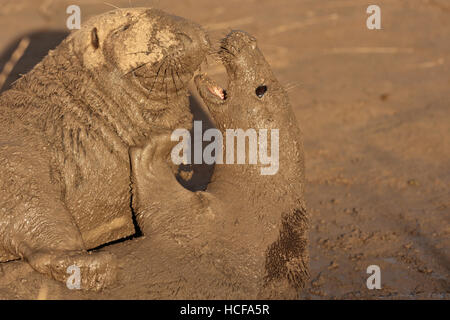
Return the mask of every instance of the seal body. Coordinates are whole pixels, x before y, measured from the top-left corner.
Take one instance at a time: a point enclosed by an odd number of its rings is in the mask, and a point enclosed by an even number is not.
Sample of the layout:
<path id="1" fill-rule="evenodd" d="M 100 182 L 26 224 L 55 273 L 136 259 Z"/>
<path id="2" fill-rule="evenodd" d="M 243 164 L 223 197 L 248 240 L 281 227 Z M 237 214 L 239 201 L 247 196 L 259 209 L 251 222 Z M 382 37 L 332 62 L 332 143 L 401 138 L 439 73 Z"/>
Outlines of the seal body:
<path id="1" fill-rule="evenodd" d="M 159 136 L 143 149 L 131 149 L 133 190 L 137 200 L 137 209 L 150 212 L 154 247 L 164 249 L 160 255 L 165 259 L 164 270 L 158 270 L 157 259 L 151 269 L 158 274 L 170 273 L 170 277 L 180 280 L 177 298 L 253 299 L 258 298 L 295 298 L 308 279 L 308 218 L 304 197 L 305 173 L 302 134 L 290 106 L 286 92 L 278 82 L 257 45 L 256 39 L 242 31 L 233 31 L 222 42 L 219 54 L 230 78 L 226 91 L 205 75 L 197 75 L 195 79 L 198 91 L 206 104 L 217 127 L 226 137 L 226 129 L 279 130 L 279 148 L 278 170 L 271 175 L 262 175 L 261 170 L 266 164 L 216 164 L 211 181 L 206 191 L 193 193 L 181 188 L 170 174 L 164 159 L 169 151 L 170 142 L 166 141 L 167 149 L 161 148 L 164 139 Z M 228 140 L 224 145 L 223 155 L 227 153 Z M 179 270 L 195 270 L 189 274 Z M 165 298 L 174 298 L 168 291 Z M 146 190 L 156 190 L 152 195 Z M 269 145 L 277 142 L 270 139 Z M 245 153 L 249 154 L 249 144 Z M 154 189 L 159 182 L 160 188 Z"/>
<path id="2" fill-rule="evenodd" d="M 157 132 L 191 124 L 192 117 L 189 109 L 187 83 L 206 56 L 209 44 L 205 34 L 198 25 L 155 9 L 134 8 L 115 10 L 90 19 L 81 29 L 72 33 L 54 50 L 50 52 L 34 69 L 17 81 L 13 87 L 0 96 L 0 173 L 2 177 L 0 191 L 0 261 L 22 258 L 28 261 L 33 268 L 63 281 L 68 277 L 65 267 L 75 263 L 81 267 L 83 284 L 87 288 L 99 288 L 111 281 L 113 272 L 112 257 L 105 253 L 88 254 L 85 250 L 134 234 L 132 211 L 129 147 L 141 145 Z M 137 224 L 143 223 L 141 215 L 136 215 Z"/>

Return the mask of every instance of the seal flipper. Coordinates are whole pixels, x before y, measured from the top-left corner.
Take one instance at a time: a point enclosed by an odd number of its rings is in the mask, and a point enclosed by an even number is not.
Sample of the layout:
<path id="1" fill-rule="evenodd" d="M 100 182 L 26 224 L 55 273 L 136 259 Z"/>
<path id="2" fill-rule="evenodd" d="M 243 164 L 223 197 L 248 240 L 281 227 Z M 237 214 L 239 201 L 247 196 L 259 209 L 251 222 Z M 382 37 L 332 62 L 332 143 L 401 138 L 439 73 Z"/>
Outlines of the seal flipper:
<path id="1" fill-rule="evenodd" d="M 177 180 L 168 159 L 171 151 L 176 142 L 170 140 L 171 132 L 167 131 L 159 134 L 155 133 L 147 145 L 143 147 L 135 147 L 130 149 L 130 154 L 133 207 L 136 213 L 136 218 L 140 228 L 146 234 L 170 230 L 185 233 L 188 237 L 195 233 L 192 220 L 198 214 L 200 215 L 209 209 L 209 204 L 212 196 L 205 192 L 192 192 L 184 188 Z M 188 219 L 188 223 L 183 219 Z"/>
<path id="2" fill-rule="evenodd" d="M 80 269 L 81 288 L 98 290 L 111 284 L 116 276 L 115 258 L 110 254 L 105 252 L 95 253 L 87 252 L 78 229 L 69 213 L 56 197 L 51 197 L 54 193 L 50 192 L 50 196 L 40 195 L 40 197 L 31 204 L 36 208 L 28 211 L 21 206 L 17 206 L 13 215 L 19 219 L 9 219 L 10 226 L 3 234 L 7 240 L 4 246 L 7 251 L 27 261 L 34 270 L 47 275 L 56 280 L 65 282 L 69 276 L 68 267 L 74 265 Z M 28 210 L 32 206 L 28 203 Z M 41 185 L 46 183 L 41 180 Z"/>
<path id="3" fill-rule="evenodd" d="M 106 252 L 92 253 L 81 250 L 79 251 L 33 251 L 25 257 L 29 264 L 38 272 L 49 275 L 56 280 L 66 282 L 70 276 L 69 267 L 74 266 L 80 269 L 80 274 L 81 289 L 99 290 L 110 285 L 114 282 L 116 275 L 116 263 L 113 255 Z"/>
<path id="4" fill-rule="evenodd" d="M 0 206 L 2 210 L 0 214 L 0 240 L 1 252 L 7 252 L 13 256 L 24 259 L 37 271 L 60 281 L 64 281 L 71 275 L 67 273 L 67 267 L 74 265 L 79 266 L 81 273 L 81 289 L 99 289 L 111 283 L 115 276 L 114 258 L 110 255 L 102 253 L 87 253 L 79 229 L 61 199 L 61 191 L 52 180 L 49 165 L 51 158 L 45 143 L 38 135 L 27 134 L 26 128 L 21 127 L 22 130 L 10 131 L 17 134 L 5 136 L 0 130 L 0 173 L 2 177 L 0 184 Z M 36 148 L 29 148 L 30 144 Z"/>

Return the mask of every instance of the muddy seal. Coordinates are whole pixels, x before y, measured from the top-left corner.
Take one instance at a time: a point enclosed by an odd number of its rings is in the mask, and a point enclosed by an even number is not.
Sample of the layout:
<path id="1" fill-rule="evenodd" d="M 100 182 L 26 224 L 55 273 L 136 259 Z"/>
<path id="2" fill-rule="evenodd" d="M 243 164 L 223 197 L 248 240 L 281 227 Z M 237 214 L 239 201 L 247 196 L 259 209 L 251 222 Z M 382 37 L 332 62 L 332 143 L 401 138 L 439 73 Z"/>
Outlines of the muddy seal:
<path id="1" fill-rule="evenodd" d="M 74 264 L 81 269 L 82 288 L 99 289 L 110 283 L 114 277 L 114 258 L 105 252 L 90 253 L 85 250 L 135 233 L 132 217 L 130 183 L 130 162 L 128 149 L 132 146 L 140 145 L 156 131 L 191 126 L 192 116 L 190 112 L 186 85 L 207 54 L 209 43 L 206 35 L 199 26 L 182 18 L 170 15 L 159 10 L 144 8 L 115 10 L 92 18 L 65 39 L 56 49 L 51 51 L 35 68 L 16 82 L 12 88 L 0 96 L 0 237 L 0 262 L 22 258 L 36 270 L 64 282 L 68 276 L 66 268 Z M 137 213 L 137 223 L 143 223 L 143 216 Z"/>
<path id="2" fill-rule="evenodd" d="M 275 174 L 262 176 L 261 171 L 265 166 L 261 164 L 216 164 L 212 179 L 205 192 L 192 193 L 180 186 L 170 173 L 169 166 L 164 162 L 171 145 L 169 137 L 159 136 L 145 148 L 131 149 L 133 184 L 138 209 L 147 212 L 151 226 L 153 247 L 160 251 L 151 256 L 156 257 L 149 268 L 162 283 L 165 277 L 178 285 L 160 290 L 162 298 L 230 298 L 234 299 L 271 298 L 296 298 L 308 277 L 309 256 L 307 246 L 308 217 L 305 207 L 304 194 L 305 178 L 304 169 L 303 138 L 292 111 L 285 91 L 275 77 L 253 38 L 245 32 L 235 31 L 228 35 L 221 43 L 220 55 L 229 77 L 228 89 L 224 90 L 203 74 L 195 77 L 198 90 L 224 137 L 227 129 L 279 129 L 279 167 Z"/>

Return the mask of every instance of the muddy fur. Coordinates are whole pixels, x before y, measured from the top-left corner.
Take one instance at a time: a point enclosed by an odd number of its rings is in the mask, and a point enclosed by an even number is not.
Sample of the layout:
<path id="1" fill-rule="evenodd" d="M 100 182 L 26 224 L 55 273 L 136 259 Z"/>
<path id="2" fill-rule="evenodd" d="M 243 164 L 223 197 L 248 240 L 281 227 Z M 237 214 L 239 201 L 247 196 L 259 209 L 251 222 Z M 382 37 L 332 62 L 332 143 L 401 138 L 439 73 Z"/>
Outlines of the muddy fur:
<path id="1" fill-rule="evenodd" d="M 35 68 L 16 82 L 12 88 L 0 95 L 0 209 L 0 262 L 21 258 L 29 262 L 34 269 L 61 281 L 67 279 L 66 268 L 74 263 L 81 268 L 83 289 L 99 289 L 112 282 L 115 276 L 114 258 L 106 252 L 87 253 L 86 250 L 135 233 L 131 207 L 129 147 L 143 145 L 155 132 L 181 127 L 190 128 L 192 119 L 189 107 L 186 84 L 204 59 L 209 47 L 206 35 L 198 25 L 155 9 L 136 8 L 115 10 L 92 18 L 65 39 L 56 49 L 51 51 Z M 143 226 L 145 217 L 137 213 L 136 222 Z"/>
<path id="2" fill-rule="evenodd" d="M 308 217 L 304 200 L 304 186 L 305 182 L 302 134 L 296 123 L 285 91 L 276 79 L 253 38 L 245 32 L 236 31 L 229 34 L 222 42 L 219 54 L 227 70 L 229 81 L 226 93 L 204 74 L 196 76 L 195 81 L 199 92 L 208 107 L 217 127 L 223 132 L 226 128 L 241 129 L 280 129 L 280 163 L 278 172 L 274 175 L 260 175 L 261 165 L 216 164 L 212 179 L 206 191 L 193 193 L 181 187 L 169 173 L 169 167 L 164 160 L 172 148 L 167 134 L 154 137 L 148 146 L 131 150 L 133 181 L 133 192 L 137 209 L 149 216 L 151 240 L 156 248 L 151 268 L 159 282 L 153 287 L 160 291 L 159 298 L 295 298 L 309 277 L 308 272 L 309 259 L 307 245 Z M 163 283 L 170 281 L 176 287 L 169 290 L 163 289 Z M 267 86 L 267 91 L 262 95 L 256 89 L 262 85 Z M 159 189 L 150 194 L 147 190 L 154 190 L 157 184 Z"/>

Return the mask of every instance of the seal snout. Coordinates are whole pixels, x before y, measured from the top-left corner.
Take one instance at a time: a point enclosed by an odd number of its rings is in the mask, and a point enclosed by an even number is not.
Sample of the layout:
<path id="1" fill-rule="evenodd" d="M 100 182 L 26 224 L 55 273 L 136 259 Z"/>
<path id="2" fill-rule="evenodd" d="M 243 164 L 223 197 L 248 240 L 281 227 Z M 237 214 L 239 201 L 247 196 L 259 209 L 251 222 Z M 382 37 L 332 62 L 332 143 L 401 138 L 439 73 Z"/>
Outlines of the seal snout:
<path id="1" fill-rule="evenodd" d="M 195 82 L 199 93 L 208 106 L 224 105 L 225 101 L 230 100 L 232 95 L 231 92 L 234 92 L 242 81 L 246 82 L 249 79 L 241 74 L 249 74 L 249 71 L 253 69 L 252 64 L 258 61 L 259 55 L 256 44 L 256 38 L 243 31 L 233 31 L 220 41 L 220 48 L 218 52 L 220 58 L 227 71 L 228 77 L 228 81 L 227 90 L 221 87 L 214 81 L 205 74 L 200 74 L 195 77 Z M 261 97 L 264 94 L 268 87 L 263 87 L 258 90 Z"/>
<path id="2" fill-rule="evenodd" d="M 261 53 L 257 47 L 257 41 L 254 37 L 243 31 L 231 31 L 220 43 L 220 47 L 218 54 L 227 71 L 229 80 L 243 84 L 253 82 L 254 75 L 258 73 L 257 69 L 259 69 L 262 61 L 264 59 Z"/>
<path id="3" fill-rule="evenodd" d="M 210 51 L 210 44 L 207 33 L 197 24 L 184 18 L 171 15 L 156 9 L 148 9 L 145 16 L 135 13 L 122 21 L 116 31 L 110 32 L 103 30 L 103 34 L 108 34 L 106 49 L 112 51 L 106 57 L 113 66 L 118 68 L 126 79 L 130 79 L 141 89 L 145 89 L 153 98 L 168 101 L 170 97 L 177 99 L 183 95 L 179 93 L 186 90 L 187 85 L 206 58 Z M 103 50 L 95 50 L 96 54 L 102 54 Z M 102 38 L 100 32 L 99 36 L 92 39 Z"/>
<path id="4" fill-rule="evenodd" d="M 225 37 L 221 42 L 219 54 L 223 55 L 230 54 L 234 56 L 238 55 L 241 51 L 247 49 L 245 48 L 249 48 L 252 50 L 256 49 L 257 43 L 256 39 L 254 37 L 243 31 L 238 30 L 234 30 Z"/>

